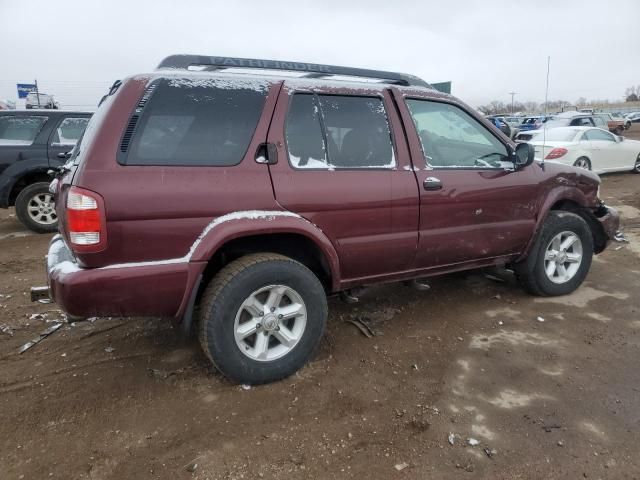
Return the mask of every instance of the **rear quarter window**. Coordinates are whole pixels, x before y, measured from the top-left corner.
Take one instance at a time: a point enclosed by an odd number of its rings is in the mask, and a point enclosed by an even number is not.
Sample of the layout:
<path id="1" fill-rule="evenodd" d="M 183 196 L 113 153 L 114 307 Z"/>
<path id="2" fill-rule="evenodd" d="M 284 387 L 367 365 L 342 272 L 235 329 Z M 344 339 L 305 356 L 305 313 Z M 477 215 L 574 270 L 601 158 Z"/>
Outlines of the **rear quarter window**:
<path id="1" fill-rule="evenodd" d="M 239 81 L 212 79 L 161 79 L 155 86 L 153 92 L 143 108 L 139 122 L 136 126 L 127 154 L 119 161 L 127 165 L 205 166 L 232 166 L 241 162 L 251 141 L 263 109 L 269 83 L 260 81 Z"/>
<path id="2" fill-rule="evenodd" d="M 28 146 L 32 144 L 47 120 L 47 117 L 39 116 L 0 116 L 0 146 Z"/>

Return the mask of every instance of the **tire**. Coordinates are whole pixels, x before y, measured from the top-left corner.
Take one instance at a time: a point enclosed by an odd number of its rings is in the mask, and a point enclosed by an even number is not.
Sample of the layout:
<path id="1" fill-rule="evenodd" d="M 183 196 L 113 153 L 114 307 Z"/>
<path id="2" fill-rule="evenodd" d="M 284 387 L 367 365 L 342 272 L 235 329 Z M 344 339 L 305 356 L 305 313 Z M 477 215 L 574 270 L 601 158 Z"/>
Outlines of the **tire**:
<path id="1" fill-rule="evenodd" d="M 640 174 L 640 154 L 639 154 L 636 160 L 634 167 L 632 171 L 633 173 Z"/>
<path id="2" fill-rule="evenodd" d="M 317 277 L 306 267 L 298 262 L 278 254 L 263 253 L 244 256 L 225 266 L 212 280 L 205 290 L 200 303 L 199 339 L 204 352 L 220 372 L 232 381 L 253 385 L 268 383 L 282 379 L 294 373 L 306 363 L 317 348 L 325 329 L 328 309 L 325 291 Z M 302 305 L 301 313 L 289 319 L 281 320 L 278 311 L 287 316 L 286 306 Z M 279 340 L 287 337 L 296 341 L 289 347 Z M 280 302 L 271 301 L 273 291 L 274 298 L 281 294 Z M 239 339 L 240 329 L 245 330 L 245 339 Z M 246 307 L 248 301 L 252 308 Z M 248 328 L 257 324 L 257 328 Z"/>
<path id="3" fill-rule="evenodd" d="M 580 157 L 574 162 L 573 166 L 578 168 L 582 168 L 587 170 L 591 170 L 591 164 L 590 160 L 586 157 Z"/>
<path id="4" fill-rule="evenodd" d="M 590 268 L 593 255 L 593 237 L 588 225 L 583 218 L 576 214 L 565 211 L 551 211 L 545 221 L 526 259 L 514 266 L 517 278 L 526 291 L 536 296 L 556 296 L 569 294 L 578 288 L 584 280 Z M 557 243 L 563 244 L 570 238 L 578 239 L 568 248 L 564 249 L 564 254 L 558 263 L 559 255 L 554 255 L 553 250 L 562 253 L 562 249 L 557 249 Z M 567 276 L 563 278 L 562 271 L 558 266 L 561 261 Z M 548 274 L 547 269 L 553 270 L 552 275 Z M 555 263 L 555 269 L 548 264 Z M 575 261 L 579 256 L 579 264 Z"/>
<path id="5" fill-rule="evenodd" d="M 16 199 L 15 205 L 17 217 L 24 226 L 33 231 L 39 233 L 49 233 L 57 231 L 58 227 L 57 217 L 53 203 L 53 195 L 49 193 L 49 183 L 45 182 L 38 182 L 27 186 L 19 193 Z"/>
<path id="6" fill-rule="evenodd" d="M 616 126 L 614 133 L 617 135 L 621 135 L 624 131 L 624 127 L 622 126 L 618 126 L 617 128 Z"/>

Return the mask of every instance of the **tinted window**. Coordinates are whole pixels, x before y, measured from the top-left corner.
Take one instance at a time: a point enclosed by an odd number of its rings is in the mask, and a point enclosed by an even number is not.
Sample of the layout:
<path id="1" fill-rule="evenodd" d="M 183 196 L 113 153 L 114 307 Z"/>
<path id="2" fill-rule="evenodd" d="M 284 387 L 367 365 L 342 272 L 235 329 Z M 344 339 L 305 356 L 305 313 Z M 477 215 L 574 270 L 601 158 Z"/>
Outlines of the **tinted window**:
<path id="1" fill-rule="evenodd" d="M 395 164 L 390 131 L 382 100 L 374 97 L 297 94 L 292 97 L 286 125 L 286 136 L 291 164 L 298 168 L 360 168 L 393 167 Z"/>
<path id="2" fill-rule="evenodd" d="M 507 160 L 508 155 L 506 147 L 480 123 L 458 107 L 444 103 L 412 99 L 408 99 L 407 103 L 420 138 L 426 161 L 429 165 L 436 167 L 467 168 L 504 168 L 503 161 Z"/>
<path id="3" fill-rule="evenodd" d="M 238 164 L 244 156 L 253 135 L 263 108 L 267 89 L 267 83 L 210 79 L 173 79 L 163 81 L 158 85 L 144 108 L 126 159 L 126 164 L 135 165 L 199 165 L 228 166 Z"/>
<path id="4" fill-rule="evenodd" d="M 63 120 L 56 129 L 52 141 L 52 145 L 60 145 L 71 146 L 75 145 L 85 129 L 89 118 L 76 118 L 68 117 Z"/>
<path id="5" fill-rule="evenodd" d="M 35 116 L 0 116 L 0 145 L 23 145 L 27 146 L 32 144 L 42 127 L 47 122 L 47 117 Z"/>
<path id="6" fill-rule="evenodd" d="M 598 141 L 607 141 L 614 142 L 615 140 L 614 136 L 608 132 L 601 130 L 596 129 L 592 129 L 587 131 L 584 136 L 587 140 Z"/>
<path id="7" fill-rule="evenodd" d="M 368 97 L 346 96 L 320 95 L 319 97 L 326 133 L 327 150 L 330 164 L 338 168 L 354 168 L 391 167 L 395 165 L 390 131 L 383 103 L 380 98 Z"/>
<path id="8" fill-rule="evenodd" d="M 290 161 L 293 166 L 299 168 L 328 168 L 325 149 L 319 115 L 319 110 L 315 104 L 315 97 L 310 94 L 296 94 L 291 99 L 286 126 L 286 139 Z"/>

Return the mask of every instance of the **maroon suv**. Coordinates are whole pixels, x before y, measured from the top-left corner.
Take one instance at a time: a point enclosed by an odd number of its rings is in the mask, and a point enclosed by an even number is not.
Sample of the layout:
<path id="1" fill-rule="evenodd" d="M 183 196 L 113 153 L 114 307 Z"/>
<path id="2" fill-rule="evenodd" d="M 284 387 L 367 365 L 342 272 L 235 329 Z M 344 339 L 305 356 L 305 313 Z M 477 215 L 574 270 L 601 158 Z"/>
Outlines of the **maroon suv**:
<path id="1" fill-rule="evenodd" d="M 599 177 L 590 172 L 554 163 L 534 162 L 532 146 L 514 143 L 460 100 L 438 92 L 416 77 L 396 73 L 292 62 L 180 55 L 166 58 L 154 73 L 135 75 L 113 85 L 90 122 L 83 138 L 52 188 L 55 194 L 61 233 L 52 239 L 47 257 L 49 294 L 67 313 L 77 316 L 172 316 L 188 328 L 195 310 L 202 349 L 222 373 L 236 381 L 254 384 L 277 380 L 293 373 L 307 361 L 322 336 L 327 316 L 326 296 L 374 283 L 406 280 L 495 265 L 511 266 L 527 291 L 537 295 L 561 295 L 574 291 L 586 277 L 594 254 L 603 250 L 619 225 L 618 214 L 598 200 Z"/>

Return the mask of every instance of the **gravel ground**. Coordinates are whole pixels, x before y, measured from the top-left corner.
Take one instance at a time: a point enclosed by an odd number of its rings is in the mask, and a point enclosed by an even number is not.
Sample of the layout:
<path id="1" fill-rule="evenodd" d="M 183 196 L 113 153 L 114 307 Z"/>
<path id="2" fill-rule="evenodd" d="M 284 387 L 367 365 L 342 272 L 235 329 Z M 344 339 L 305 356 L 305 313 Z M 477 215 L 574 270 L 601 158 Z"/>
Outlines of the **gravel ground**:
<path id="1" fill-rule="evenodd" d="M 12 210 L 0 212 L 0 474 L 1 479 L 122 479 L 145 478 L 177 479 L 332 478 L 406 479 L 476 478 L 509 479 L 598 478 L 640 478 L 640 199 L 640 175 L 604 175 L 602 192 L 607 203 L 621 208 L 630 244 L 615 243 L 596 259 L 585 284 L 571 296 L 541 299 L 525 295 L 508 275 L 500 283 L 477 271 L 433 279 L 431 291 L 420 292 L 398 285 L 372 288 L 356 306 L 331 301 L 329 327 L 317 357 L 296 375 L 279 383 L 247 389 L 226 382 L 211 370 L 196 343 L 179 343 L 168 321 L 117 318 L 67 324 L 22 355 L 17 348 L 62 317 L 54 304 L 31 304 L 27 297 L 28 287 L 44 283 L 43 259 L 50 236 L 30 234 L 19 225 Z M 347 320 L 358 318 L 370 322 L 377 335 L 368 339 Z"/>

